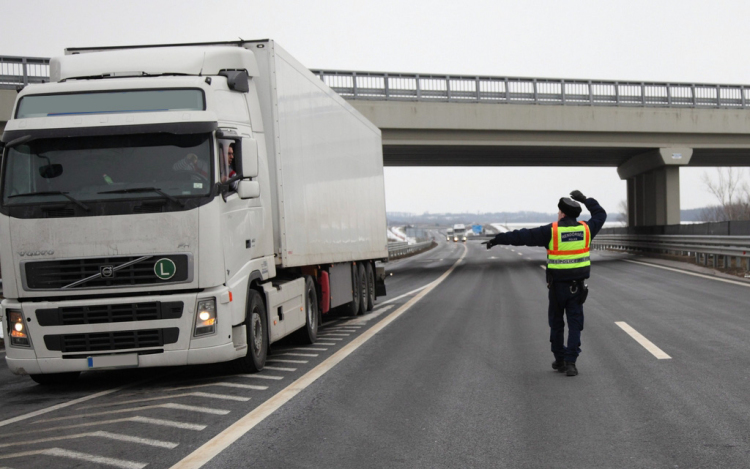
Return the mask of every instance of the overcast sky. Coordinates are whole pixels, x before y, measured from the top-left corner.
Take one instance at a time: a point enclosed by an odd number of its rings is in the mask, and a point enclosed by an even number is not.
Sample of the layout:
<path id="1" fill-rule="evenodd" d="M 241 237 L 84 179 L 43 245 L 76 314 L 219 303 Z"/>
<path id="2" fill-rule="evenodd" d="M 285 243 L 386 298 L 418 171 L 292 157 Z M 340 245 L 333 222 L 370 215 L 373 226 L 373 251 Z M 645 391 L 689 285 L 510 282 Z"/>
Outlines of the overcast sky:
<path id="1" fill-rule="evenodd" d="M 0 55 L 47 57 L 62 54 L 64 47 L 234 40 L 272 38 L 308 67 L 328 69 L 511 76 L 750 84 L 750 45 L 747 21 L 750 16 L 750 1 L 587 1 L 579 0 L 557 1 L 455 1 L 425 0 L 331 1 L 163 0 L 83 1 L 1 0 Z M 596 198 L 614 213 L 620 200 L 626 199 L 624 182 L 619 180 L 615 168 L 386 168 L 386 194 L 388 211 L 429 212 L 464 211 L 475 212 L 528 210 L 554 212 L 557 198 L 575 188 Z M 700 181 L 705 169 L 681 169 L 681 208 L 694 208 L 714 203 Z"/>

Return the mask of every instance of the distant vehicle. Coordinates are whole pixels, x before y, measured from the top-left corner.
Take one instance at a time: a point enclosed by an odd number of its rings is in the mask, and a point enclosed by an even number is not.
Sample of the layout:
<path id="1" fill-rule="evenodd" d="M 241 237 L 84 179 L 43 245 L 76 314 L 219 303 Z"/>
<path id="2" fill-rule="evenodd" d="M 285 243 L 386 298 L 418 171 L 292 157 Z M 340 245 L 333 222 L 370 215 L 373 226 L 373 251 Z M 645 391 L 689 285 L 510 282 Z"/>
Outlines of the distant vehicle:
<path id="1" fill-rule="evenodd" d="M 451 241 L 453 237 L 454 233 L 453 228 L 448 228 L 446 231 L 446 239 L 447 241 Z"/>
<path id="2" fill-rule="evenodd" d="M 455 224 L 453 228 L 454 235 L 453 236 L 453 241 L 456 242 L 461 241 L 465 242 L 467 240 L 466 235 L 466 228 L 464 224 Z"/>

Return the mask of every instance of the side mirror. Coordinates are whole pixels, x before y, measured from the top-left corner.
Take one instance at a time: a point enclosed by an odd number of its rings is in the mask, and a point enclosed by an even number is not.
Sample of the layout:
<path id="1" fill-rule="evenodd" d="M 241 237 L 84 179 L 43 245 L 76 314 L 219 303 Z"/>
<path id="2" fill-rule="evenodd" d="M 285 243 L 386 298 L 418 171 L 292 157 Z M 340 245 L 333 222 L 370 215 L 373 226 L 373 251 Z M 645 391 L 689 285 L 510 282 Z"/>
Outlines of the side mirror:
<path id="1" fill-rule="evenodd" d="M 52 179 L 60 176 L 63 172 L 63 166 L 60 164 L 48 164 L 43 166 L 39 167 L 40 176 L 46 179 Z"/>
<path id="2" fill-rule="evenodd" d="M 241 173 L 244 178 L 252 178 L 257 177 L 259 172 L 258 163 L 258 147 L 256 139 L 247 138 L 243 138 L 241 145 Z"/>
<path id="3" fill-rule="evenodd" d="M 240 180 L 237 186 L 237 193 L 240 199 L 247 199 L 258 198 L 260 195 L 260 186 L 258 181 Z"/>

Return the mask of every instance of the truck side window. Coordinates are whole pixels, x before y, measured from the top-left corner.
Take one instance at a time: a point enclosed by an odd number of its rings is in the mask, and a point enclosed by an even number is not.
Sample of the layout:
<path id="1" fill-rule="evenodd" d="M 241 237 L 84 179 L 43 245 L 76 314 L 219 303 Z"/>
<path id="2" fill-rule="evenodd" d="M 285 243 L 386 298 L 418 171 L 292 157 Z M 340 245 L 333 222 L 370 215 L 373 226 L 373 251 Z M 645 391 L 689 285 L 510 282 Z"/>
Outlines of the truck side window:
<path id="1" fill-rule="evenodd" d="M 219 140 L 219 161 L 221 181 L 225 182 L 235 176 L 236 174 L 234 163 L 234 142 L 229 140 Z M 236 189 L 236 183 L 230 185 L 229 190 L 234 192 Z"/>

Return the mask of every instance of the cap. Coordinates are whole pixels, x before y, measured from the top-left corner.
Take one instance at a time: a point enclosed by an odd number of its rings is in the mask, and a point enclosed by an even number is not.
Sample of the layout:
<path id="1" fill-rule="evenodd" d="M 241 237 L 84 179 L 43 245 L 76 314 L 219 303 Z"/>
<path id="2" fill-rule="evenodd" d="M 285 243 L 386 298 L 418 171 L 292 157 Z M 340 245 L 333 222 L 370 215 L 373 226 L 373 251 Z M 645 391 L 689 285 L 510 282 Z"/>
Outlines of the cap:
<path id="1" fill-rule="evenodd" d="M 564 197 L 559 200 L 558 207 L 565 215 L 575 218 L 579 216 L 582 210 L 580 205 L 575 201 L 568 197 Z"/>

